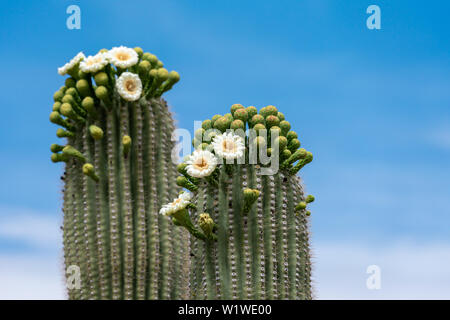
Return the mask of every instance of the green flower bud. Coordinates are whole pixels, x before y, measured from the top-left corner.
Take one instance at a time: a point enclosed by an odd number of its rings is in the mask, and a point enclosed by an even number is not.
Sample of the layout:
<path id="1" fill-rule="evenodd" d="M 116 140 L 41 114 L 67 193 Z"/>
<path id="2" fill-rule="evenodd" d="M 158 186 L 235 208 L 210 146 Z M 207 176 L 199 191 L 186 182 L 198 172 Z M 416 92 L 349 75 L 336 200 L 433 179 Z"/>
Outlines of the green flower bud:
<path id="1" fill-rule="evenodd" d="M 248 119 L 248 115 L 247 111 L 243 108 L 235 110 L 235 111 L 233 115 L 234 119 L 237 119 L 243 121 L 245 123 Z"/>
<path id="2" fill-rule="evenodd" d="M 63 105 L 65 103 L 74 104 L 76 103 L 72 95 L 68 94 L 65 94 L 63 98 L 62 97 L 62 101 Z"/>
<path id="3" fill-rule="evenodd" d="M 50 151 L 53 153 L 57 153 L 61 151 L 63 151 L 61 150 L 65 147 L 57 144 L 52 144 L 50 147 Z"/>
<path id="4" fill-rule="evenodd" d="M 74 157 L 82 161 L 83 163 L 86 162 L 86 159 L 82 153 L 73 147 L 69 145 L 67 145 L 62 149 L 62 153 L 70 157 Z"/>
<path id="5" fill-rule="evenodd" d="M 271 105 L 264 107 L 264 111 L 265 115 L 263 115 L 265 118 L 270 115 L 277 116 L 278 112 L 277 108 L 275 106 Z"/>
<path id="6" fill-rule="evenodd" d="M 74 78 L 70 77 L 65 80 L 65 85 L 67 88 L 71 88 L 75 87 L 76 83 L 76 80 Z"/>
<path id="7" fill-rule="evenodd" d="M 95 173 L 94 167 L 93 165 L 89 163 L 85 163 L 82 168 L 83 173 L 87 176 L 91 178 L 96 182 L 100 181 L 99 180 L 99 178 Z"/>
<path id="8" fill-rule="evenodd" d="M 311 214 L 311 212 L 310 211 L 306 211 L 305 215 L 306 213 L 306 216 L 310 216 Z"/>
<path id="9" fill-rule="evenodd" d="M 51 161 L 55 163 L 60 162 L 67 162 L 69 159 L 69 157 L 63 154 L 59 153 L 53 153 L 51 156 Z"/>
<path id="10" fill-rule="evenodd" d="M 308 195 L 306 198 L 306 203 L 310 203 L 314 202 L 315 198 L 313 195 Z"/>
<path id="11" fill-rule="evenodd" d="M 177 185 L 181 187 L 185 188 L 193 192 L 197 191 L 198 187 L 192 183 L 184 176 L 178 176 L 176 180 Z"/>
<path id="12" fill-rule="evenodd" d="M 273 115 L 270 115 L 265 118 L 266 122 L 266 126 L 269 128 L 270 128 L 274 126 L 278 126 L 280 122 L 278 118 L 279 117 L 277 117 Z"/>
<path id="13" fill-rule="evenodd" d="M 281 130 L 278 126 L 275 126 L 271 127 L 269 131 L 271 135 L 275 135 L 275 134 L 279 136 L 281 136 Z"/>
<path id="14" fill-rule="evenodd" d="M 91 125 L 89 128 L 89 131 L 93 139 L 98 140 L 102 139 L 104 134 L 103 130 L 99 127 L 95 125 Z"/>
<path id="15" fill-rule="evenodd" d="M 260 115 L 255 115 L 251 118 L 250 122 L 252 126 L 254 126 L 258 124 L 263 124 L 264 126 L 265 121 L 264 117 Z"/>
<path id="16" fill-rule="evenodd" d="M 145 60 L 142 60 L 138 65 L 138 71 L 141 76 L 142 77 L 147 75 L 151 69 L 151 65 L 149 61 Z"/>
<path id="17" fill-rule="evenodd" d="M 248 119 L 252 119 L 252 117 L 258 113 L 257 108 L 253 106 L 250 106 L 246 108 L 247 113 L 248 115 Z"/>
<path id="18" fill-rule="evenodd" d="M 168 80 L 172 85 L 176 83 L 180 80 L 180 76 L 177 71 L 172 71 L 169 73 Z"/>
<path id="19" fill-rule="evenodd" d="M 231 123 L 230 128 L 234 130 L 236 130 L 240 129 L 245 130 L 245 124 L 242 120 L 236 119 L 238 120 L 235 120 Z"/>
<path id="20" fill-rule="evenodd" d="M 288 149 L 284 149 L 281 153 L 281 158 L 282 160 L 289 159 L 292 154 L 290 150 Z"/>
<path id="21" fill-rule="evenodd" d="M 83 99 L 81 104 L 83 108 L 89 112 L 90 114 L 94 112 L 95 112 L 95 106 L 94 99 L 92 97 L 88 96 Z"/>
<path id="22" fill-rule="evenodd" d="M 136 53 L 137 53 L 140 58 L 143 56 L 143 52 L 142 48 L 138 47 L 135 47 L 134 49 Z"/>
<path id="23" fill-rule="evenodd" d="M 267 151 L 266 152 L 268 157 L 270 157 L 271 156 L 273 151 L 272 152 L 272 148 L 267 148 Z"/>
<path id="24" fill-rule="evenodd" d="M 296 211 L 300 211 L 306 209 L 307 205 L 307 203 L 303 201 L 301 202 L 300 202 L 296 205 L 295 209 Z"/>
<path id="25" fill-rule="evenodd" d="M 212 236 L 215 224 L 213 220 L 208 213 L 201 213 L 199 216 L 198 220 L 198 224 L 199 226 L 202 230 L 205 235 L 209 238 Z"/>
<path id="26" fill-rule="evenodd" d="M 204 120 L 202 123 L 202 127 L 205 131 L 206 130 L 212 129 L 212 121 L 208 119 L 209 120 Z"/>
<path id="27" fill-rule="evenodd" d="M 108 49 L 104 48 L 102 49 L 100 49 L 98 53 L 105 53 L 109 51 Z"/>
<path id="28" fill-rule="evenodd" d="M 261 129 L 262 130 L 266 130 L 266 128 L 263 124 L 259 123 L 255 125 L 254 125 L 253 129 L 258 133 L 256 134 L 260 134 Z"/>
<path id="29" fill-rule="evenodd" d="M 211 123 L 213 127 L 216 120 L 222 117 L 222 115 L 217 114 L 212 117 L 211 122 Z"/>
<path id="30" fill-rule="evenodd" d="M 122 139 L 123 153 L 124 156 L 127 157 L 131 147 L 132 140 L 130 136 L 126 135 L 124 135 Z"/>
<path id="31" fill-rule="evenodd" d="M 152 79 L 156 78 L 157 74 L 157 69 L 151 69 L 149 72 L 149 77 Z"/>
<path id="32" fill-rule="evenodd" d="M 291 150 L 293 152 L 299 148 L 301 144 L 299 140 L 297 139 L 293 139 L 289 141 L 288 146 L 289 150 Z"/>
<path id="33" fill-rule="evenodd" d="M 85 80 L 89 78 L 90 76 L 90 74 L 88 73 L 84 73 L 83 71 L 79 70 L 78 73 L 78 78 L 81 79 L 85 79 Z"/>
<path id="34" fill-rule="evenodd" d="M 182 174 L 184 175 L 187 174 L 187 169 L 186 171 L 187 164 L 185 163 L 181 163 L 177 165 L 177 171 Z"/>
<path id="35" fill-rule="evenodd" d="M 243 108 L 245 107 L 240 104 L 233 104 L 230 109 L 232 115 L 234 116 L 234 112 L 239 109 L 245 109 Z"/>
<path id="36" fill-rule="evenodd" d="M 77 91 L 74 87 L 73 87 L 66 89 L 65 95 L 69 95 L 77 99 L 79 98 L 79 95 Z M 64 97 L 63 98 L 64 100 Z"/>
<path id="37" fill-rule="evenodd" d="M 105 102 L 107 102 L 109 101 L 108 90 L 107 88 L 103 86 L 98 86 L 95 91 L 95 95 L 101 100 Z"/>
<path id="38" fill-rule="evenodd" d="M 285 119 L 285 117 L 283 113 L 279 112 L 278 111 L 277 116 L 280 120 L 280 121 L 284 121 Z"/>
<path id="39" fill-rule="evenodd" d="M 158 60 L 156 66 L 158 68 L 163 68 L 164 65 L 162 61 Z"/>
<path id="40" fill-rule="evenodd" d="M 201 141 L 203 140 L 204 132 L 205 134 L 205 129 L 201 128 L 200 128 L 195 131 L 194 136 L 197 140 Z"/>
<path id="41" fill-rule="evenodd" d="M 202 143 L 196 148 L 202 150 L 207 150 L 211 152 L 213 149 L 213 147 L 209 144 L 205 142 Z"/>
<path id="42" fill-rule="evenodd" d="M 101 71 L 101 72 L 96 73 L 94 77 L 95 82 L 97 85 L 98 86 L 108 86 L 109 82 L 109 80 L 108 76 L 105 72 Z"/>
<path id="43" fill-rule="evenodd" d="M 297 133 L 294 131 L 289 131 L 286 135 L 287 139 L 290 140 L 297 139 L 298 137 Z"/>
<path id="44" fill-rule="evenodd" d="M 59 90 L 55 92 L 53 96 L 53 98 L 55 102 L 60 101 L 61 101 L 64 96 L 64 93 L 61 91 Z"/>
<path id="45" fill-rule="evenodd" d="M 261 192 L 256 189 L 245 188 L 243 191 L 244 201 L 244 213 L 248 213 L 250 210 L 252 206 L 256 201 L 258 198 Z"/>
<path id="46" fill-rule="evenodd" d="M 253 143 L 255 143 L 257 147 L 261 149 L 261 148 L 265 148 L 267 146 L 266 139 L 264 137 L 260 136 L 256 137 L 253 141 Z"/>
<path id="47" fill-rule="evenodd" d="M 157 70 L 157 74 L 156 77 L 162 82 L 168 79 L 169 75 L 168 71 L 164 68 L 161 68 Z"/>
<path id="48" fill-rule="evenodd" d="M 57 137 L 61 138 L 66 137 L 74 137 L 74 133 L 69 131 L 67 131 L 61 128 L 58 128 L 56 132 Z"/>
<path id="49" fill-rule="evenodd" d="M 81 96 L 84 97 L 88 96 L 91 94 L 91 90 L 89 82 L 85 79 L 81 79 L 76 82 L 76 87 Z"/>
<path id="50" fill-rule="evenodd" d="M 281 129 L 282 134 L 285 135 L 288 133 L 291 127 L 290 123 L 287 121 L 284 120 L 280 122 L 279 126 Z"/>
<path id="51" fill-rule="evenodd" d="M 69 118 L 74 120 L 78 120 L 80 119 L 73 109 L 71 104 L 69 103 L 63 103 L 60 108 L 60 110 L 61 114 Z"/>
<path id="52" fill-rule="evenodd" d="M 57 101 L 58 102 L 54 102 L 52 109 L 53 111 L 57 111 L 58 112 L 60 108 L 61 104 L 61 102 Z"/>
<path id="53" fill-rule="evenodd" d="M 231 121 L 230 120 L 227 116 L 222 116 L 224 117 L 221 117 L 214 122 L 214 128 L 220 130 L 221 132 L 225 132 L 226 130 L 230 128 Z"/>
<path id="54" fill-rule="evenodd" d="M 59 113 L 55 111 L 51 112 L 49 119 L 52 123 L 62 126 L 70 130 L 74 129 L 73 128 L 67 121 L 63 119 Z"/>
<path id="55" fill-rule="evenodd" d="M 280 153 L 287 147 L 287 142 L 288 144 L 287 138 L 283 136 L 278 136 L 275 140 L 274 142 L 277 146 L 278 145 Z"/>

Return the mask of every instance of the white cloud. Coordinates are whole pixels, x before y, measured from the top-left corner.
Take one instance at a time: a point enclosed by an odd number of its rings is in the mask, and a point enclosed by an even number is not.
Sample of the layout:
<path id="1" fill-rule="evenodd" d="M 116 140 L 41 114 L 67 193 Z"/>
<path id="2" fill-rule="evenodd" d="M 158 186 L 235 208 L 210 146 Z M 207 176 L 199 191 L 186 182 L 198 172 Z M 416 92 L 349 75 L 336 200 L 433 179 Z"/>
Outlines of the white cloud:
<path id="1" fill-rule="evenodd" d="M 42 255 L 36 254 L 30 255 L 18 254 L 0 254 L 0 299 L 4 300 L 27 299 L 65 299 L 62 261 L 57 254 L 53 255 Z"/>
<path id="2" fill-rule="evenodd" d="M 0 238 L 6 239 L 23 243 L 32 247 L 47 248 L 51 248 L 58 247 L 62 240 L 62 235 L 60 231 L 60 222 L 58 217 L 27 209 L 16 208 L 0 207 Z"/>
<path id="3" fill-rule="evenodd" d="M 314 251 L 315 261 L 315 278 L 316 298 L 321 299 L 450 299 L 450 245 L 437 244 L 417 245 L 405 242 L 383 247 L 352 244 L 319 244 Z M 366 280 L 369 276 L 366 272 L 368 265 L 378 265 L 381 269 L 381 290 L 369 290 L 366 286 Z"/>

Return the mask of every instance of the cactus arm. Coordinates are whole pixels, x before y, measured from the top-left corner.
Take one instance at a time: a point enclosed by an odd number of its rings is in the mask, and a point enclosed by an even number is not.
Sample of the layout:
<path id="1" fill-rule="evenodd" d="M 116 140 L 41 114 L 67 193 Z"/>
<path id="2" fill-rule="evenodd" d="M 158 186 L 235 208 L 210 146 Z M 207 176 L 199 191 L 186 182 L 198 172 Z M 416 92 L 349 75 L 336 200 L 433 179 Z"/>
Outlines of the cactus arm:
<path id="1" fill-rule="evenodd" d="M 107 167 L 106 150 L 106 138 L 94 141 L 95 154 L 94 163 L 95 168 L 99 171 L 99 182 L 96 186 L 95 191 L 95 195 L 97 222 L 98 265 L 100 289 L 100 298 L 103 299 L 111 299 L 111 288 L 109 280 L 111 273 L 110 262 L 108 258 L 108 252 L 110 251 L 109 226 L 108 193 Z M 96 125 L 100 127 L 101 123 L 98 121 Z"/>
<path id="2" fill-rule="evenodd" d="M 261 242 L 259 237 L 258 218 L 257 209 L 261 204 L 262 199 L 260 196 L 257 200 L 257 205 L 252 206 L 249 213 L 249 243 L 252 263 L 251 268 L 253 295 L 251 298 L 257 300 L 261 298 L 261 283 L 260 279 L 261 275 L 260 262 L 261 258 L 260 245 Z M 249 185 L 250 188 L 257 188 L 257 183 L 256 170 L 254 166 L 251 165 L 248 167 Z"/>
<path id="3" fill-rule="evenodd" d="M 85 239 L 87 266 L 88 284 L 87 282 L 88 290 L 88 296 L 92 299 L 99 299 L 99 289 L 98 282 L 94 280 L 98 278 L 97 240 L 96 237 L 96 232 L 95 219 L 96 215 L 95 198 L 95 193 L 96 183 L 87 175 L 82 175 L 83 185 L 83 220 L 84 224 L 83 233 L 85 235 Z M 83 132 L 82 137 L 83 153 L 87 155 L 89 161 L 93 161 L 93 152 L 94 152 L 92 139 L 86 129 Z"/>
<path id="4" fill-rule="evenodd" d="M 265 294 L 267 299 L 273 299 L 273 281 L 272 276 L 273 272 L 272 251 L 272 245 L 271 232 L 272 228 L 271 223 L 271 212 L 270 199 L 271 193 L 268 176 L 262 176 L 263 210 L 263 238 L 264 246 L 265 268 Z"/>
<path id="5" fill-rule="evenodd" d="M 243 258 L 244 252 L 243 254 L 244 249 L 242 245 L 243 241 L 243 218 L 242 214 L 243 206 L 242 192 L 241 173 L 241 166 L 235 165 L 233 166 L 232 181 L 232 207 L 233 223 L 232 230 L 234 237 L 234 254 L 236 259 L 234 263 L 235 267 L 231 270 L 238 276 L 234 276 L 236 285 L 237 298 L 242 300 L 244 297 L 244 283 L 245 273 L 244 269 L 245 267 Z"/>
<path id="6" fill-rule="evenodd" d="M 293 186 L 289 185 L 287 189 L 287 215 L 288 249 L 288 266 L 289 290 L 289 299 L 296 299 L 295 280 L 296 251 L 295 250 L 295 236 L 296 238 L 295 229 L 295 224 L 294 193 Z"/>
<path id="7" fill-rule="evenodd" d="M 158 278 L 157 276 L 159 272 L 159 245 L 158 241 L 159 235 L 158 216 L 153 215 L 157 209 L 158 205 L 156 196 L 157 192 L 156 173 L 156 167 L 152 164 L 156 163 L 156 154 L 155 145 L 151 142 L 156 140 L 155 130 L 156 132 L 154 114 L 151 109 L 150 104 L 144 108 L 144 143 L 146 147 L 144 150 L 144 174 L 147 179 L 144 179 L 144 188 L 146 185 L 146 195 L 145 199 L 147 200 L 146 213 L 148 223 L 147 248 L 147 252 L 149 253 L 148 264 L 148 271 L 149 277 L 146 298 L 149 299 L 157 299 L 158 295 Z"/>
<path id="8" fill-rule="evenodd" d="M 118 143 L 119 139 L 116 121 L 115 122 L 114 110 L 112 110 L 107 112 L 107 144 L 108 166 L 109 198 L 110 226 L 110 237 L 111 249 L 110 253 L 111 261 L 112 287 L 112 299 L 121 299 L 121 294 L 122 290 L 121 279 L 122 270 L 121 257 L 120 236 L 119 231 L 119 200 L 118 187 L 117 183 L 120 179 L 119 170 L 119 163 L 118 159 L 120 153 Z"/>
<path id="9" fill-rule="evenodd" d="M 129 122 L 129 103 L 120 103 L 120 126 L 119 130 L 120 134 L 119 138 L 121 151 L 119 159 L 121 176 L 119 191 L 121 195 L 121 219 L 123 223 L 123 227 L 121 233 L 124 266 L 123 264 L 123 282 L 124 292 L 123 290 L 124 299 L 128 300 L 133 299 L 133 293 L 134 285 L 133 281 L 134 275 L 134 256 L 133 217 L 133 205 L 131 185 L 131 164 L 130 155 L 122 150 L 126 149 L 121 139 L 125 136 L 130 135 Z M 132 141 L 131 144 L 134 145 L 136 141 Z"/>
<path id="10" fill-rule="evenodd" d="M 280 191 L 276 193 L 275 204 L 275 213 L 276 226 L 275 224 L 276 232 L 276 248 L 275 246 L 276 254 L 277 283 L 277 290 L 278 294 L 277 298 L 281 300 L 285 298 L 285 290 L 284 265 L 285 257 L 283 248 L 284 244 L 283 239 L 283 192 L 279 192 L 283 190 L 282 185 L 280 174 L 276 174 L 275 177 L 275 189 Z"/>
<path id="11" fill-rule="evenodd" d="M 222 287 L 221 298 L 226 300 L 231 298 L 230 283 L 229 249 L 229 241 L 228 218 L 228 198 L 228 174 L 226 171 L 226 166 L 222 165 L 220 169 L 219 184 L 219 212 L 221 213 L 218 218 L 218 240 L 222 245 L 218 247 L 219 270 L 221 277 L 220 281 Z"/>
<path id="12" fill-rule="evenodd" d="M 169 269 L 170 255 L 169 238 L 171 237 L 170 230 L 168 226 L 168 220 L 163 216 L 159 215 L 158 218 L 159 229 L 165 231 L 160 233 L 160 271 L 159 294 L 159 299 L 168 299 L 169 297 L 168 283 L 169 279 Z M 164 152 L 165 145 L 160 142 L 157 146 L 156 166 L 157 178 L 157 194 L 159 195 L 158 204 L 158 208 L 169 199 L 168 194 L 168 182 L 165 169 L 166 159 Z M 163 137 L 164 124 L 161 118 L 162 114 L 162 105 L 154 100 L 152 100 L 152 106 L 155 108 L 157 140 L 161 141 Z"/>

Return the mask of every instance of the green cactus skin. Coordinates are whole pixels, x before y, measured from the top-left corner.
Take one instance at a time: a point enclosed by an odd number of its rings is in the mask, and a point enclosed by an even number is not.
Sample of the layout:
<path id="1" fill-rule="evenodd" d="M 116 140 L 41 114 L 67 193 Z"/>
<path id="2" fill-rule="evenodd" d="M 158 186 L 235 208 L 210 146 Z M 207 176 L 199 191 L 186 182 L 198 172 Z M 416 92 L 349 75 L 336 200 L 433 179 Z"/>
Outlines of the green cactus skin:
<path id="1" fill-rule="evenodd" d="M 295 210 L 295 204 L 305 199 L 300 177 L 284 172 L 269 176 L 261 175 L 259 165 L 236 165 L 232 175 L 228 175 L 224 170 L 220 170 L 219 187 L 215 190 L 205 182 L 201 183 L 194 199 L 197 209 L 191 211 L 191 219 L 196 222 L 201 212 L 209 212 L 214 221 L 218 222 L 217 241 L 192 239 L 191 244 L 192 258 L 191 269 L 191 298 L 196 299 L 311 299 L 311 268 L 308 225 L 308 218 L 304 212 L 298 214 Z M 239 207 L 243 203 L 236 194 L 247 186 L 251 188 L 262 190 L 261 195 L 248 214 L 243 214 Z"/>
<path id="2" fill-rule="evenodd" d="M 306 209 L 306 204 L 315 200 L 312 196 L 305 197 L 301 179 L 296 174 L 303 166 L 312 161 L 312 154 L 304 149 L 299 149 L 300 141 L 288 144 L 297 138 L 297 134 L 290 130 L 290 125 L 273 105 L 262 108 L 256 117 L 256 107 L 245 108 L 241 105 L 233 105 L 231 109 L 232 115 L 220 116 L 203 122 L 205 130 L 215 120 L 214 127 L 223 133 L 222 138 L 231 132 L 227 129 L 233 129 L 231 123 L 237 117 L 251 129 L 256 126 L 259 131 L 266 128 L 268 119 L 272 124 L 283 121 L 283 127 L 289 129 L 276 131 L 281 135 L 278 140 L 274 135 L 274 144 L 271 139 L 255 138 L 260 145 L 270 147 L 272 151 L 278 150 L 281 158 L 279 170 L 270 174 L 266 170 L 270 164 L 263 165 L 263 161 L 259 157 L 256 163 L 249 161 L 248 153 L 252 138 L 249 132 L 242 141 L 240 146 L 245 145 L 245 157 L 241 155 L 230 163 L 216 163 L 210 160 L 214 151 L 216 158 L 227 157 L 221 154 L 220 145 L 223 149 L 238 150 L 232 142 L 219 143 L 197 136 L 194 144 L 199 146 L 194 153 L 178 166 L 178 170 L 189 183 L 183 182 L 181 178 L 179 185 L 189 189 L 192 193 L 190 203 L 185 203 L 183 207 L 189 208 L 191 222 L 197 222 L 200 228 L 195 230 L 188 228 L 191 233 L 191 264 L 190 285 L 191 299 L 312 299 L 311 272 L 311 259 L 309 239 L 309 213 Z M 214 234 L 209 234 L 209 229 L 204 226 L 205 220 L 215 224 Z M 179 209 L 174 207 L 172 211 L 160 212 L 170 216 L 176 216 Z M 248 114 L 253 114 L 254 120 L 248 119 Z M 195 170 L 205 170 L 204 176 Z M 200 229 L 205 232 L 201 236 L 197 235 Z M 197 163 L 193 159 L 200 159 Z"/>
<path id="3" fill-rule="evenodd" d="M 68 148 L 52 144 L 52 161 L 65 161 L 63 204 L 63 237 L 65 268 L 74 265 L 80 267 L 81 289 L 68 289 L 68 299 L 185 299 L 189 297 L 188 278 L 184 275 L 189 273 L 189 250 L 183 244 L 189 243 L 189 235 L 187 231 L 173 225 L 158 213 L 159 208 L 176 194 L 178 188 L 174 182 L 177 173 L 171 158 L 173 143 L 171 139 L 174 124 L 166 102 L 160 96 L 178 80 L 177 74 L 171 73 L 172 78 L 160 80 L 141 73 L 139 62 L 125 71 L 108 64 L 102 69 L 91 74 L 80 72 L 78 63 L 67 72 L 74 81 L 86 79 L 90 87 L 83 87 L 83 82 L 71 91 L 73 95 L 72 108 L 77 115 L 56 121 L 72 133 L 67 139 Z M 120 96 L 114 85 L 117 76 L 126 71 L 140 75 L 143 89 L 140 98 L 129 102 Z M 106 98 L 93 80 L 108 81 Z M 93 109 L 86 103 L 84 107 L 81 101 L 86 98 L 86 92 L 95 104 Z M 138 61 L 144 61 L 146 57 L 155 62 L 156 57 L 147 53 L 142 56 L 142 50 Z M 154 63 L 152 70 L 160 70 L 162 63 Z M 95 77 L 104 71 L 106 78 Z M 60 101 L 61 95 L 55 95 L 55 100 Z M 59 90 L 67 92 L 67 87 Z"/>

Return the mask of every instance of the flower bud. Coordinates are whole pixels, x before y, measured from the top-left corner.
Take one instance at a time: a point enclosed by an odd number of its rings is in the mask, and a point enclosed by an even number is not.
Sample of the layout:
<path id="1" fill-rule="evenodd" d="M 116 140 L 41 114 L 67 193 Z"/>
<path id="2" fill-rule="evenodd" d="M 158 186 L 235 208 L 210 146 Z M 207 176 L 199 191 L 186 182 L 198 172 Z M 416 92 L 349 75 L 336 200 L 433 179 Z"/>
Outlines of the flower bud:
<path id="1" fill-rule="evenodd" d="M 278 126 L 280 122 L 278 118 L 279 117 L 277 117 L 273 115 L 270 115 L 265 118 L 266 122 L 267 129 L 268 128 L 270 128 L 274 126 Z"/>
<path id="2" fill-rule="evenodd" d="M 306 203 L 310 203 L 314 202 L 315 198 L 313 195 L 308 195 L 306 198 Z"/>
<path id="3" fill-rule="evenodd" d="M 94 167 L 92 164 L 88 163 L 87 163 L 83 165 L 82 170 L 85 175 L 91 178 L 96 182 L 100 181 L 99 180 L 99 178 L 95 173 Z"/>
<path id="4" fill-rule="evenodd" d="M 70 77 L 65 80 L 65 85 L 67 88 L 71 88 L 75 87 L 76 83 L 76 80 L 74 78 Z"/>
<path id="5" fill-rule="evenodd" d="M 240 129 L 245 130 L 245 124 L 242 120 L 236 119 L 238 120 L 235 120 L 231 123 L 230 128 L 234 130 L 236 130 Z"/>
<path id="6" fill-rule="evenodd" d="M 142 48 L 138 47 L 135 47 L 134 50 L 138 55 L 140 59 L 143 55 L 143 51 Z"/>
<path id="7" fill-rule="evenodd" d="M 94 112 L 95 112 L 95 106 L 94 99 L 92 97 L 88 96 L 83 99 L 81 104 L 83 108 L 91 114 Z"/>
<path id="8" fill-rule="evenodd" d="M 288 146 L 289 150 L 291 150 L 293 152 L 298 149 L 301 145 L 300 141 L 297 139 L 293 139 L 289 141 Z"/>
<path id="9" fill-rule="evenodd" d="M 248 119 L 252 119 L 252 117 L 258 113 L 257 108 L 253 106 L 250 106 L 246 108 L 247 113 L 248 115 Z"/>
<path id="10" fill-rule="evenodd" d="M 230 109 L 232 115 L 234 116 L 235 111 L 239 109 L 245 109 L 243 108 L 245 107 L 240 104 L 233 104 Z"/>
<path id="11" fill-rule="evenodd" d="M 280 121 L 284 121 L 285 119 L 285 117 L 283 113 L 279 112 L 278 111 L 277 116 L 280 120 Z"/>
<path id="12" fill-rule="evenodd" d="M 95 95 L 101 100 L 105 102 L 109 101 L 108 90 L 105 86 L 98 86 L 95 91 Z"/>
<path id="13" fill-rule="evenodd" d="M 50 151 L 53 153 L 57 153 L 61 151 L 63 151 L 61 150 L 65 147 L 57 144 L 52 144 L 50 147 Z"/>
<path id="14" fill-rule="evenodd" d="M 234 119 L 237 119 L 243 121 L 245 123 L 248 119 L 248 115 L 247 111 L 243 108 L 239 109 L 237 109 L 233 114 Z"/>
<path id="15" fill-rule="evenodd" d="M 60 101 L 61 101 L 64 95 L 65 94 L 61 91 L 59 90 L 55 92 L 53 96 L 53 98 L 55 102 Z"/>
<path id="16" fill-rule="evenodd" d="M 61 128 L 58 128 L 56 132 L 57 137 L 61 138 L 66 137 L 74 137 L 74 133 L 69 131 L 67 131 Z"/>
<path id="17" fill-rule="evenodd" d="M 217 114 L 213 116 L 211 120 L 211 125 L 214 126 L 215 121 L 222 117 L 222 115 Z"/>
<path id="18" fill-rule="evenodd" d="M 282 134 L 285 135 L 288 133 L 291 127 L 290 123 L 287 121 L 284 120 L 280 122 L 279 126 L 281 129 Z"/>
<path id="19" fill-rule="evenodd" d="M 300 211 L 306 209 L 307 205 L 307 203 L 303 201 L 302 201 L 298 203 L 295 208 L 296 211 Z"/>
<path id="20" fill-rule="evenodd" d="M 279 136 L 274 140 L 275 145 L 278 145 L 280 153 L 287 147 L 287 138 L 283 136 Z"/>
<path id="21" fill-rule="evenodd" d="M 251 118 L 250 123 L 253 127 L 258 124 L 264 124 L 265 122 L 264 116 L 256 114 L 258 115 L 255 115 Z"/>
<path id="22" fill-rule="evenodd" d="M 183 187 L 193 192 L 195 192 L 198 188 L 197 186 L 192 183 L 184 176 L 178 176 L 176 180 L 177 185 L 181 187 Z"/>
<path id="23" fill-rule="evenodd" d="M 286 135 L 287 139 L 290 140 L 297 139 L 298 137 L 297 133 L 294 131 L 289 131 Z"/>
<path id="24" fill-rule="evenodd" d="M 86 158 L 84 157 L 82 153 L 73 147 L 69 145 L 67 145 L 62 149 L 62 153 L 68 156 L 77 158 L 83 162 L 86 162 Z"/>
<path id="25" fill-rule="evenodd" d="M 91 94 L 91 90 L 89 82 L 85 79 L 81 79 L 77 81 L 76 86 L 77 89 L 81 96 L 84 97 L 88 96 Z"/>
<path id="26" fill-rule="evenodd" d="M 59 153 L 53 153 L 51 156 L 51 161 L 55 163 L 60 162 L 64 162 L 68 161 L 69 157 L 63 154 Z"/>
<path id="27" fill-rule="evenodd" d="M 95 82 L 97 85 L 98 86 L 108 86 L 109 82 L 109 80 L 108 76 L 105 72 L 101 71 L 101 72 L 96 73 L 94 77 Z"/>
<path id="28" fill-rule="evenodd" d="M 126 135 L 124 135 L 122 139 L 123 153 L 124 156 L 127 157 L 131 147 L 132 140 L 130 136 Z"/>
<path id="29" fill-rule="evenodd" d="M 98 140 L 102 139 L 104 134 L 103 130 L 99 127 L 95 125 L 91 125 L 89 128 L 90 135 L 91 135 L 93 139 Z"/>
<path id="30" fill-rule="evenodd" d="M 52 111 L 57 111 L 58 113 L 61 105 L 61 102 L 57 101 L 58 102 L 54 102 L 52 109 Z"/>
<path id="31" fill-rule="evenodd" d="M 261 130 L 266 130 L 266 128 L 263 124 L 259 123 L 255 125 L 254 124 L 253 129 L 258 133 L 256 134 L 260 134 Z"/>
<path id="32" fill-rule="evenodd" d="M 202 123 L 202 127 L 204 130 L 208 130 L 212 128 L 212 121 L 208 119 L 209 120 L 204 120 Z"/>
<path id="33" fill-rule="evenodd" d="M 229 129 L 231 123 L 230 119 L 226 116 L 222 116 L 214 122 L 214 128 L 220 130 L 221 132 L 225 132 L 228 128 Z"/>
<path id="34" fill-rule="evenodd" d="M 201 213 L 199 216 L 198 220 L 198 224 L 200 228 L 201 228 L 203 232 L 207 237 L 211 237 L 214 227 L 215 224 L 213 220 L 208 213 Z"/>

